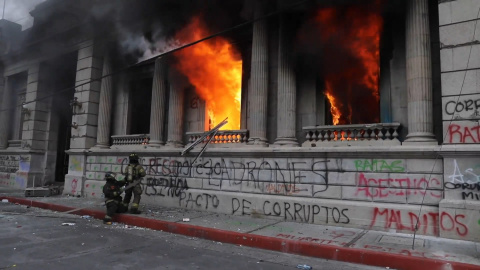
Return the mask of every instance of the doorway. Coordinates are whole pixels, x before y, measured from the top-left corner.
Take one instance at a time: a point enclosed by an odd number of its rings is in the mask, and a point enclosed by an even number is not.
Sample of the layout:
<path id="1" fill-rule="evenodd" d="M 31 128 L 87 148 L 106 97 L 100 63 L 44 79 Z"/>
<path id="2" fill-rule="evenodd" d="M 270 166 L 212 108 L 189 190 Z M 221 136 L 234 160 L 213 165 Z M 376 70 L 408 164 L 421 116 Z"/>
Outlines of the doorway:
<path id="1" fill-rule="evenodd" d="M 49 87 L 54 94 L 52 100 L 50 123 L 50 142 L 48 148 L 48 152 L 55 157 L 55 162 L 51 161 L 50 164 L 55 164 L 54 177 L 54 182 L 65 182 L 65 176 L 68 172 L 69 155 L 65 152 L 70 149 L 70 144 L 72 117 L 72 109 L 69 102 L 74 99 L 76 75 L 77 53 L 73 52 L 62 56 L 47 63 L 47 71 L 55 76 L 50 76 Z"/>

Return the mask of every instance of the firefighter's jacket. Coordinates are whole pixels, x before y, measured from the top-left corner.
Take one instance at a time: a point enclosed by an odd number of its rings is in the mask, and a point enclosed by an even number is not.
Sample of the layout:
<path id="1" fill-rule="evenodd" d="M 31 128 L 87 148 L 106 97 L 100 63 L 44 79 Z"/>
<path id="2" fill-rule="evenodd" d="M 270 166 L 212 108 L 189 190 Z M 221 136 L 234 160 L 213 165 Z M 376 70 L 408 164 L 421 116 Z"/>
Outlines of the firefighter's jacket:
<path id="1" fill-rule="evenodd" d="M 103 192 L 107 203 L 108 202 L 113 200 L 117 201 L 121 201 L 122 197 L 120 196 L 122 192 L 122 188 L 125 183 L 124 181 L 107 181 L 103 187 Z"/>

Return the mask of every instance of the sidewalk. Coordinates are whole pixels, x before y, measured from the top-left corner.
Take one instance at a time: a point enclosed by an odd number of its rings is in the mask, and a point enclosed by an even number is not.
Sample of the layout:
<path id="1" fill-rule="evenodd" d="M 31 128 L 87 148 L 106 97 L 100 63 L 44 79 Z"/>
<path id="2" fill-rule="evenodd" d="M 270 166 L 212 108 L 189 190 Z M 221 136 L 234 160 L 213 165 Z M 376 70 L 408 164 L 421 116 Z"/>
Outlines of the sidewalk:
<path id="1" fill-rule="evenodd" d="M 138 215 L 122 214 L 115 217 L 114 221 L 121 223 L 216 241 L 327 259 L 399 269 L 445 270 L 450 269 L 480 269 L 480 243 L 439 238 L 416 235 L 415 250 L 412 250 L 412 235 L 310 224 L 306 224 L 241 216 L 235 216 L 182 209 L 155 207 L 145 205 L 142 214 Z M 0 200 L 8 200 L 8 203 L 14 203 L 61 212 L 68 212 L 78 215 L 88 215 L 101 220 L 105 214 L 104 201 L 62 196 L 44 197 L 25 197 L 23 192 L 0 188 Z"/>

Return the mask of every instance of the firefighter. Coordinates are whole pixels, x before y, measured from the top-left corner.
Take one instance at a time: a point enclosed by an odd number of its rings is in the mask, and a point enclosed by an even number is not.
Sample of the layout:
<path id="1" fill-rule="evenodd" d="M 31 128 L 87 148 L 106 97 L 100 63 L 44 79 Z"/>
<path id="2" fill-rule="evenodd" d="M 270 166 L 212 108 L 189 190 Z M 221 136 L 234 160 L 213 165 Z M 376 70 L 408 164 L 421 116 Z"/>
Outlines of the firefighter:
<path id="1" fill-rule="evenodd" d="M 146 176 L 145 170 L 139 163 L 139 158 L 137 154 L 133 153 L 129 155 L 129 163 L 124 172 L 126 183 L 127 185 L 137 181 L 139 182 L 131 188 L 125 190 L 125 196 L 123 202 L 124 207 L 128 208 L 132 195 L 133 193 L 133 200 L 130 209 L 130 213 L 134 214 L 138 214 L 142 213 L 138 210 L 142 191 L 141 185 L 139 180 Z"/>
<path id="2" fill-rule="evenodd" d="M 115 213 L 121 213 L 126 212 L 126 210 L 122 203 L 122 196 L 121 198 L 122 188 L 126 182 L 122 181 L 117 181 L 115 177 L 112 172 L 106 172 L 105 175 L 106 184 L 103 187 L 103 191 L 105 198 L 105 204 L 107 209 L 106 214 L 103 220 L 104 224 L 111 225 L 112 223 L 112 218 Z"/>

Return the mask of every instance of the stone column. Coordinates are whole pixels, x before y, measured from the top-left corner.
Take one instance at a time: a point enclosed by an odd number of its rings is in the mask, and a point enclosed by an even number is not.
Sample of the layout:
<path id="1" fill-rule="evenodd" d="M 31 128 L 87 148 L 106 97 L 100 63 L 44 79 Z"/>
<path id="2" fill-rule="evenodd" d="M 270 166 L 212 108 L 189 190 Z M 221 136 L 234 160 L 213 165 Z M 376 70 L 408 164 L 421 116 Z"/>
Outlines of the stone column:
<path id="1" fill-rule="evenodd" d="M 51 68 L 47 65 L 42 65 L 39 63 L 32 63 L 28 69 L 28 75 L 25 101 L 29 111 L 29 113 L 25 115 L 23 124 L 22 141 L 24 148 L 29 148 L 35 150 L 44 150 L 48 149 L 48 136 L 51 131 L 49 126 L 44 123 L 50 122 L 49 112 L 51 112 L 51 106 L 55 106 L 52 102 L 53 98 L 44 98 L 44 97 L 52 94 L 48 79 L 51 73 Z"/>
<path id="2" fill-rule="evenodd" d="M 149 145 L 153 147 L 159 147 L 164 144 L 164 140 L 163 136 L 164 132 L 165 110 L 166 86 L 166 59 L 162 57 L 156 59 L 155 64 L 155 68 L 153 81 L 152 94 L 151 112 L 150 123 L 150 140 Z"/>
<path id="3" fill-rule="evenodd" d="M 74 96 L 81 105 L 72 107 L 73 112 L 72 121 L 77 123 L 78 127 L 71 129 L 71 135 L 69 155 L 69 162 L 68 173 L 65 177 L 65 183 L 63 193 L 78 196 L 86 195 L 86 189 L 85 184 L 87 177 L 87 170 L 91 179 L 96 179 L 101 180 L 103 175 L 99 174 L 88 168 L 86 160 L 88 153 L 93 154 L 93 153 L 85 151 L 95 146 L 97 142 L 98 112 L 99 112 L 100 94 L 103 82 L 99 79 L 102 77 L 102 53 L 104 50 L 92 40 L 88 40 L 81 43 L 77 56 L 77 65 L 75 89 Z M 92 155 L 92 159 L 96 162 L 96 156 Z"/>
<path id="4" fill-rule="evenodd" d="M 168 127 L 167 146 L 172 147 L 183 147 L 183 133 L 184 97 L 184 88 L 176 86 L 175 84 L 171 84 L 170 89 L 169 109 L 168 114 Z"/>
<path id="5" fill-rule="evenodd" d="M 253 144 L 266 145 L 267 141 L 266 137 L 267 127 L 268 76 L 268 34 L 267 21 L 265 18 L 254 23 L 253 28 L 252 53 L 251 64 L 251 72 L 248 98 L 249 102 L 248 111 L 249 109 L 249 117 L 248 128 L 250 133 L 249 144 Z M 263 15 L 263 5 L 262 1 L 256 1 L 254 17 L 258 18 Z"/>
<path id="6" fill-rule="evenodd" d="M 0 106 L 0 149 L 6 149 L 8 146 L 8 122 L 10 115 L 10 110 L 9 106 L 10 106 L 9 102 L 11 97 L 10 89 L 8 87 L 8 79 L 6 78 L 1 78 L 1 83 L 0 87 L 4 88 L 3 89 L 2 100 Z"/>
<path id="7" fill-rule="evenodd" d="M 284 14 L 280 16 L 279 32 L 278 70 L 278 86 L 277 109 L 277 137 L 275 141 L 275 145 L 288 146 L 298 146 L 296 135 L 296 80 L 295 71 L 293 67 L 291 49 L 289 38 L 288 30 L 289 25 Z"/>
<path id="8" fill-rule="evenodd" d="M 88 149 L 96 145 L 97 139 L 96 140 L 98 123 L 99 100 L 101 85 L 102 67 L 102 49 L 92 40 L 88 40 L 79 45 L 76 76 L 75 91 L 74 96 L 81 105 L 72 107 L 73 113 L 72 122 L 77 123 L 78 127 L 71 129 L 70 149 L 73 150 L 79 149 L 83 150 Z"/>
<path id="9" fill-rule="evenodd" d="M 430 36 L 429 23 L 428 0 L 409 0 L 408 5 L 406 19 L 406 69 L 407 81 L 408 103 L 408 134 L 405 143 L 429 143 L 437 144 L 433 134 L 433 121 L 432 108 L 433 104 L 432 93 L 432 76 L 431 59 Z"/>
<path id="10" fill-rule="evenodd" d="M 95 147 L 102 148 L 110 148 L 110 131 L 111 121 L 112 99 L 113 95 L 112 90 L 113 85 L 113 80 L 112 76 L 102 77 L 101 83 L 101 87 L 100 91 L 98 119 L 97 136 L 97 142 Z M 103 67 L 102 76 L 108 75 L 112 73 L 111 62 L 109 56 L 105 56 L 103 63 Z"/>

